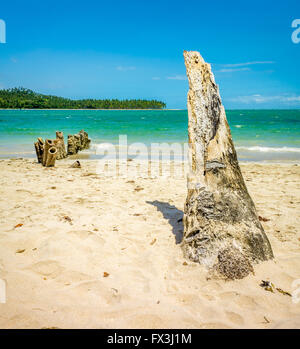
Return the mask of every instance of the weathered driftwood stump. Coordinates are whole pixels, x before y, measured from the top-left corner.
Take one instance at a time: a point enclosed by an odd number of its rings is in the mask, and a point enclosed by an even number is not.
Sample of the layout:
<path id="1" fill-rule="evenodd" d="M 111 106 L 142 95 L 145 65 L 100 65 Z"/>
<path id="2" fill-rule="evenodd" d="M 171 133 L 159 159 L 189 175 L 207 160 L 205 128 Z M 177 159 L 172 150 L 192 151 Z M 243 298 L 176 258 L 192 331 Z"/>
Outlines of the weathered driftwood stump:
<path id="1" fill-rule="evenodd" d="M 90 145 L 91 140 L 88 137 L 88 133 L 83 130 L 82 129 L 79 133 L 80 137 L 80 144 L 81 148 L 80 150 L 88 149 Z"/>
<path id="2" fill-rule="evenodd" d="M 68 135 L 68 155 L 73 155 L 79 153 L 77 152 L 89 148 L 91 140 L 88 138 L 88 134 L 83 130 L 81 130 L 78 134 L 72 135 Z"/>
<path id="3" fill-rule="evenodd" d="M 42 161 L 42 165 L 45 166 L 46 166 L 47 156 L 48 158 L 48 152 L 50 148 L 54 146 L 54 141 L 49 139 L 46 139 L 44 145 L 43 157 Z"/>
<path id="4" fill-rule="evenodd" d="M 48 153 L 46 159 L 45 167 L 51 167 L 55 166 L 55 162 L 57 154 L 57 152 L 58 152 L 56 147 L 53 146 L 48 149 Z"/>
<path id="5" fill-rule="evenodd" d="M 37 142 L 34 143 L 35 148 L 37 157 L 38 163 L 42 163 L 43 155 L 44 146 L 44 142 L 42 138 L 38 138 Z"/>
<path id="6" fill-rule="evenodd" d="M 34 143 L 35 148 L 38 162 L 47 167 L 54 166 L 56 160 L 65 158 L 69 155 L 77 154 L 77 152 L 84 149 L 88 149 L 91 141 L 88 137 L 88 134 L 82 129 L 78 134 L 72 135 L 68 135 L 68 154 L 65 147 L 63 132 L 57 131 L 56 134 L 56 139 L 52 140 L 47 138 L 44 143 L 43 138 L 38 138 L 37 142 Z M 79 161 L 74 167 L 80 167 Z"/>
<path id="7" fill-rule="evenodd" d="M 56 159 L 59 160 L 67 157 L 67 154 L 65 146 L 63 132 L 57 131 L 56 132 L 56 139 L 54 142 L 57 149 L 57 154 Z"/>
<path id="8" fill-rule="evenodd" d="M 67 149 L 68 149 L 67 151 L 68 155 L 73 155 L 77 153 L 76 150 L 77 149 L 74 135 L 68 135 L 68 141 L 67 145 L 68 143 Z"/>
<path id="9" fill-rule="evenodd" d="M 182 245 L 185 256 L 191 260 L 200 263 L 230 279 L 243 278 L 253 270 L 252 263 L 266 260 L 273 257 L 271 246 L 256 213 L 254 204 L 247 190 L 238 162 L 229 127 L 219 93 L 210 65 L 206 63 L 198 52 L 190 51 L 184 51 L 184 57 L 190 89 L 188 93 L 189 141 L 190 172 L 188 178 L 188 193 L 185 205 L 184 216 L 184 234 Z"/>

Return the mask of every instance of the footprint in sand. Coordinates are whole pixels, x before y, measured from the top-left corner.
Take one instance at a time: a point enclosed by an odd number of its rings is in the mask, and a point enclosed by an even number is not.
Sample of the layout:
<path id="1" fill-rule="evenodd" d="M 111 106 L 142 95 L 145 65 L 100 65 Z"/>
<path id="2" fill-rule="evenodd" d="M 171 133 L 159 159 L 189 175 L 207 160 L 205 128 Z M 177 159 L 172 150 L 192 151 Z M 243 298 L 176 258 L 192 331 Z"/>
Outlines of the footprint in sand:
<path id="1" fill-rule="evenodd" d="M 255 299 L 249 296 L 239 294 L 239 293 L 232 291 L 227 291 L 229 292 L 224 292 L 220 294 L 219 293 L 219 297 L 222 302 L 222 304 L 226 304 L 229 305 L 234 303 L 243 309 L 255 310 L 259 307 L 258 303 L 255 300 Z"/>
<path id="2" fill-rule="evenodd" d="M 79 284 L 84 281 L 90 281 L 91 278 L 90 275 L 73 270 L 65 270 L 64 272 L 57 277 L 55 281 L 67 287 L 77 284 Z"/>
<path id="3" fill-rule="evenodd" d="M 229 301 L 227 302 L 236 301 L 238 299 L 239 293 L 232 291 L 227 291 L 229 292 L 224 292 L 219 295 L 220 299 L 223 301 Z"/>
<path id="4" fill-rule="evenodd" d="M 140 270 L 136 269 L 132 270 L 130 270 L 126 272 L 126 277 L 129 282 L 131 287 L 134 288 L 135 291 L 138 290 L 142 291 L 144 293 L 149 293 L 151 292 L 150 279 L 146 277 L 145 276 Z"/>
<path id="5" fill-rule="evenodd" d="M 168 293 L 176 293 L 178 290 L 179 292 L 179 290 L 178 286 L 176 282 L 172 282 L 168 283 L 166 288 Z"/>
<path id="6" fill-rule="evenodd" d="M 216 299 L 216 297 L 210 294 L 202 294 L 202 297 L 207 300 L 210 301 L 215 301 Z"/>
<path id="7" fill-rule="evenodd" d="M 227 315 L 228 320 L 235 324 L 239 325 L 239 326 L 244 324 L 244 320 L 239 314 L 232 312 L 226 312 L 226 317 Z"/>
<path id="8" fill-rule="evenodd" d="M 182 304 L 183 304 L 187 306 L 192 306 L 194 309 L 194 307 L 199 308 L 203 305 L 203 303 L 200 297 L 196 294 L 191 294 L 179 293 L 181 294 L 177 294 L 175 298 Z"/>
<path id="9" fill-rule="evenodd" d="M 247 296 L 243 295 L 239 295 L 239 296 L 236 301 L 236 304 L 240 306 L 240 307 L 244 309 L 245 308 L 253 310 L 258 308 L 256 307 L 259 307 L 258 303 L 254 300 L 254 298 Z"/>
<path id="10" fill-rule="evenodd" d="M 57 261 L 50 260 L 46 260 L 30 265 L 32 266 L 27 267 L 26 269 L 31 271 L 44 277 L 50 278 L 53 279 L 55 278 L 62 273 L 64 269 Z"/>
<path id="11" fill-rule="evenodd" d="M 109 305 L 117 304 L 121 302 L 122 298 L 121 294 L 118 289 L 112 287 L 108 284 L 99 280 L 88 280 L 76 283 L 69 288 L 76 291 L 76 297 L 80 296 L 81 299 L 85 299 L 89 302 L 88 298 L 95 298 L 97 301 L 97 303 L 102 303 Z"/>
<path id="12" fill-rule="evenodd" d="M 89 239 L 96 240 L 97 243 L 97 239 L 100 244 L 106 243 L 105 242 L 105 240 L 97 234 L 94 232 L 90 230 L 72 230 L 67 232 L 69 235 L 73 235 L 81 239 Z"/>

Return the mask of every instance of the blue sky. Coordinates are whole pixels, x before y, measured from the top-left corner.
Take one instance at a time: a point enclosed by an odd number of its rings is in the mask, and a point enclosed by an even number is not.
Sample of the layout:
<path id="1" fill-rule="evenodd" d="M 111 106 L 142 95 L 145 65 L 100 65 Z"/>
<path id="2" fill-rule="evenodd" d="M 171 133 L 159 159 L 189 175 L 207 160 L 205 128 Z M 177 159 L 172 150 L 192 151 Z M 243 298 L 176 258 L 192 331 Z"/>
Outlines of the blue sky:
<path id="1" fill-rule="evenodd" d="M 300 17 L 300 0 L 273 1 L 263 0 L 241 1 L 163 0 L 139 1 L 127 0 L 95 1 L 87 0 L 83 2 L 57 0 L 27 1 L 1 1 L 0 18 L 6 22 L 7 44 L 0 44 L 0 88 L 22 86 L 39 92 L 73 98 L 153 98 L 165 101 L 168 108 L 186 108 L 187 83 L 183 58 L 183 50 L 198 50 L 207 62 L 211 63 L 225 108 L 300 108 L 300 44 L 292 43 L 292 21 Z"/>

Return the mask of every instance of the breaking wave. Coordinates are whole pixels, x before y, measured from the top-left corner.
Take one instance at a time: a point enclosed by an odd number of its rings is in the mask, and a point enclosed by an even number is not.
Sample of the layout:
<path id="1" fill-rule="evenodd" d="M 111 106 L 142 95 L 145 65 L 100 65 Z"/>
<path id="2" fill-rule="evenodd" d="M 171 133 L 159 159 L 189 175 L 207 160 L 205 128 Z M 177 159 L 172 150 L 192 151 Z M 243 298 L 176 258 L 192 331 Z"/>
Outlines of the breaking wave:
<path id="1" fill-rule="evenodd" d="M 300 153 L 300 148 L 290 147 L 271 147 L 253 146 L 248 147 L 242 146 L 238 147 L 235 148 L 238 150 L 243 150 L 261 152 L 280 152 L 284 153 L 289 152 Z"/>

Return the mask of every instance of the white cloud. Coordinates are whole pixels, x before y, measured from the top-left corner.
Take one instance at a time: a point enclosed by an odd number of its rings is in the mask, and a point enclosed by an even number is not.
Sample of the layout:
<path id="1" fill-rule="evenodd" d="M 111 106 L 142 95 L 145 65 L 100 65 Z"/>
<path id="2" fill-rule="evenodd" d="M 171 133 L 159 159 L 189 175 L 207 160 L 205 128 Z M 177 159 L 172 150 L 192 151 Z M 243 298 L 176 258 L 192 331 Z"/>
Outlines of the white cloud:
<path id="1" fill-rule="evenodd" d="M 162 78 L 158 77 L 152 77 L 152 80 L 160 80 Z"/>
<path id="2" fill-rule="evenodd" d="M 168 80 L 187 80 L 187 77 L 184 75 L 177 75 L 173 76 L 167 77 Z"/>
<path id="3" fill-rule="evenodd" d="M 252 95 L 244 96 L 240 96 L 232 98 L 229 98 L 228 101 L 241 103 L 246 104 L 254 103 L 259 104 L 261 104 L 271 102 L 278 102 L 283 104 L 287 104 L 290 102 L 296 102 L 296 103 L 300 102 L 300 96 L 292 95 L 283 95 L 265 96 L 258 94 L 254 94 Z"/>
<path id="4" fill-rule="evenodd" d="M 227 73 L 242 71 L 249 71 L 252 69 L 248 68 L 244 67 L 246 68 L 239 68 L 235 69 L 231 68 L 224 68 L 216 71 L 216 72 Z"/>
<path id="5" fill-rule="evenodd" d="M 134 66 L 117 66 L 116 69 L 120 71 L 131 71 L 136 69 L 136 67 Z"/>
<path id="6" fill-rule="evenodd" d="M 272 61 L 254 61 L 252 62 L 239 63 L 231 64 L 221 64 L 225 67 L 240 67 L 252 65 L 265 64 L 273 64 L 276 62 Z"/>
<path id="7" fill-rule="evenodd" d="M 292 101 L 293 103 L 293 101 L 300 102 L 300 96 L 293 96 L 291 97 L 286 97 L 287 102 L 288 101 Z"/>

